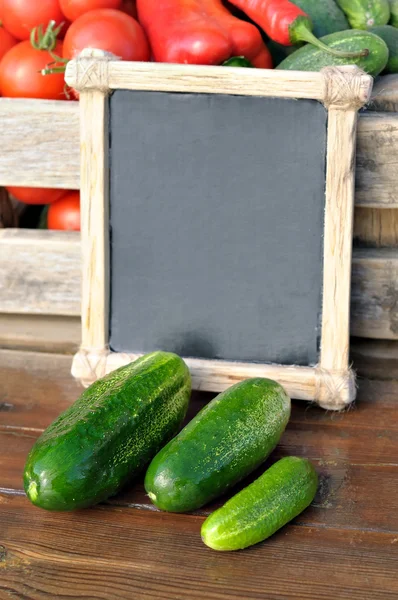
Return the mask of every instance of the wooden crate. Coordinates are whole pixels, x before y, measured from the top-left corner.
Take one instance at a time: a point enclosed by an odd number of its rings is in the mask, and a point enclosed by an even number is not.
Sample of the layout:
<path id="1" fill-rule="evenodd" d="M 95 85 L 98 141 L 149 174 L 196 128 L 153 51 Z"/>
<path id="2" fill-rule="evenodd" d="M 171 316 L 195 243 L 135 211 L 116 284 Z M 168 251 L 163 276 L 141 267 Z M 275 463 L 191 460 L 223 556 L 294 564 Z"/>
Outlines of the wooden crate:
<path id="1" fill-rule="evenodd" d="M 355 234 L 352 285 L 351 334 L 357 338 L 371 338 L 381 340 L 398 340 L 398 168 L 398 93 L 392 94 L 391 89 L 398 90 L 398 76 L 381 78 L 376 84 L 371 109 L 360 114 L 358 130 Z M 74 352 L 80 341 L 80 242 L 78 233 L 8 229 L 0 231 L 0 346 Z M 77 102 L 0 99 L 0 117 L 2 125 L 0 132 L 0 185 L 12 185 L 79 189 L 79 115 Z M 393 112 L 386 112 L 383 108 L 393 108 Z M 383 91 L 388 87 L 388 94 Z"/>

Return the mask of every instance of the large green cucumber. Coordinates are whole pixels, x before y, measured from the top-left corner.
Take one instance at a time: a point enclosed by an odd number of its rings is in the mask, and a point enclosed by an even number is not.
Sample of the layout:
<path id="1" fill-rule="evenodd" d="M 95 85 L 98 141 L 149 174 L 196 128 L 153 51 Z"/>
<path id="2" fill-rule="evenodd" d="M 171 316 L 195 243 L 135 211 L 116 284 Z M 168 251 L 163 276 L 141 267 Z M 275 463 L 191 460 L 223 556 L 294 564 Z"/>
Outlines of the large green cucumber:
<path id="1" fill-rule="evenodd" d="M 389 52 L 389 58 L 386 66 L 384 71 L 390 73 L 398 73 L 398 29 L 390 25 L 384 25 L 371 28 L 370 31 L 378 36 L 384 40 L 387 45 Z"/>
<path id="2" fill-rule="evenodd" d="M 143 469 L 160 448 L 177 432 L 186 413 L 190 394 L 190 375 L 187 367 L 181 358 L 171 353 L 155 352 L 140 358 L 97 381 L 84 391 L 78 400 L 54 421 L 35 443 L 27 459 L 24 474 L 24 485 L 27 496 L 33 504 L 48 510 L 71 510 L 86 507 L 102 501 L 116 493 L 127 481 Z"/>
<path id="3" fill-rule="evenodd" d="M 277 462 L 255 481 L 230 499 L 220 508 L 211 514 L 204 522 L 201 529 L 202 539 L 206 545 L 215 550 L 224 551 L 231 551 L 245 548 L 265 540 L 307 508 L 314 499 L 318 485 L 318 476 L 313 466 L 308 460 L 295 457 L 285 457 Z"/>
<path id="4" fill-rule="evenodd" d="M 342 10 L 338 7 L 334 0 L 292 0 L 294 4 L 303 10 L 310 18 L 313 24 L 313 32 L 315 36 L 319 38 L 332 33 L 349 29 L 350 25 Z"/>
<path id="5" fill-rule="evenodd" d="M 306 71 L 318 71 L 327 66 L 335 66 L 351 64 L 355 64 L 366 72 L 374 76 L 383 71 L 388 61 L 388 48 L 385 42 L 379 37 L 368 31 L 354 30 L 337 32 L 326 36 L 320 39 L 329 46 L 338 50 L 357 52 L 367 49 L 370 53 L 366 56 L 347 59 L 343 59 L 329 54 L 309 44 L 299 49 L 284 60 L 277 67 L 277 69 L 285 70 Z"/>
<path id="6" fill-rule="evenodd" d="M 253 378 L 234 385 L 215 398 L 167 445 L 152 460 L 145 477 L 145 488 L 149 496 L 156 506 L 163 510 L 174 512 L 193 511 L 219 495 L 247 475 L 262 463 L 277 444 L 287 424 L 290 414 L 290 399 L 282 387 L 276 382 L 261 378 Z"/>
<path id="7" fill-rule="evenodd" d="M 346 15 L 350 24 L 353 29 L 361 29 L 365 30 L 377 25 L 384 25 L 388 23 L 390 16 L 390 9 L 389 0 L 337 0 L 337 3 Z"/>
<path id="8" fill-rule="evenodd" d="M 389 23 L 393 26 L 398 28 L 398 0 L 390 0 L 390 19 Z"/>

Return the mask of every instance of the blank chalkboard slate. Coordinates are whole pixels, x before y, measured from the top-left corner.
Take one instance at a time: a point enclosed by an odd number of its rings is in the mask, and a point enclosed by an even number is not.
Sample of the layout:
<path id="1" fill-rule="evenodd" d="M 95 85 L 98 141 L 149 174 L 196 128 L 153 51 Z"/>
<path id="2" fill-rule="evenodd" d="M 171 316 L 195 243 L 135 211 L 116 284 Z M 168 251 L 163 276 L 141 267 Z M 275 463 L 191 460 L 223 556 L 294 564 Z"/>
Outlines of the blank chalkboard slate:
<path id="1" fill-rule="evenodd" d="M 190 369 L 193 389 L 217 392 L 250 377 L 266 377 L 280 382 L 292 398 L 317 401 L 324 408 L 337 410 L 352 402 L 356 395 L 355 378 L 349 364 L 349 318 L 357 111 L 369 100 L 373 79 L 354 66 L 324 68 L 321 73 L 184 65 L 124 62 L 101 50 L 87 49 L 66 65 L 66 82 L 80 92 L 82 287 L 82 342 L 72 364 L 72 374 L 85 385 L 155 349 L 178 353 Z"/>
<path id="2" fill-rule="evenodd" d="M 110 175 L 111 279 L 110 348 L 117 352 L 148 352 L 161 348 L 189 357 L 305 365 L 314 365 L 318 362 L 323 262 L 322 236 L 325 202 L 325 182 L 327 110 L 317 101 L 202 94 L 186 94 L 117 90 L 109 99 L 110 125 Z"/>

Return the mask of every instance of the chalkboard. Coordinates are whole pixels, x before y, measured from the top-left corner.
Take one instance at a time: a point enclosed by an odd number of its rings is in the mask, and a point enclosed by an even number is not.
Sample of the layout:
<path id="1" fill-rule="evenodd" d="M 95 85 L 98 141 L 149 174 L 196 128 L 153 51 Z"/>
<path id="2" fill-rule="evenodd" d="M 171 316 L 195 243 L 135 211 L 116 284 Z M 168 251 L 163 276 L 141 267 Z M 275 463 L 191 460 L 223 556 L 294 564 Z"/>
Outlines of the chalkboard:
<path id="1" fill-rule="evenodd" d="M 323 225 L 325 202 L 325 185 L 327 110 L 317 101 L 202 94 L 184 94 L 117 90 L 110 98 L 110 175 L 111 281 L 110 348 L 118 352 L 148 352 L 161 348 L 189 357 L 312 365 L 318 362 L 319 348 L 323 259 Z"/>
<path id="2" fill-rule="evenodd" d="M 191 371 L 193 388 L 218 392 L 247 377 L 268 377 L 280 382 L 293 399 L 314 400 L 327 409 L 340 409 L 355 399 L 355 377 L 349 365 L 349 310 L 357 112 L 370 98 L 372 79 L 356 67 L 325 68 L 320 74 L 254 69 L 122 62 L 100 50 L 87 49 L 66 66 L 66 82 L 80 92 L 82 255 L 82 343 L 73 360 L 72 374 L 86 385 L 143 354 L 159 349 L 180 354 Z"/>

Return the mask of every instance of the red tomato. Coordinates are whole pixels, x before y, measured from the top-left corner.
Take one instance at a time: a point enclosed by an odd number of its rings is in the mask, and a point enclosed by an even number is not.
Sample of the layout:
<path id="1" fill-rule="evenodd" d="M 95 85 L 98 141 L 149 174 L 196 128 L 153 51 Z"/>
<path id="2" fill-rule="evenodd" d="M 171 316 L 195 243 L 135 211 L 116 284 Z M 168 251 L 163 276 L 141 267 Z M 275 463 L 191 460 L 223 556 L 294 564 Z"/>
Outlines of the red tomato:
<path id="1" fill-rule="evenodd" d="M 122 11 L 136 19 L 138 18 L 138 14 L 136 4 L 136 0 L 123 0 L 120 9 Z"/>
<path id="2" fill-rule="evenodd" d="M 17 42 L 17 41 L 4 27 L 0 25 L 0 62 L 3 57 Z"/>
<path id="3" fill-rule="evenodd" d="M 85 13 L 89 11 L 103 8 L 107 8 L 118 9 L 123 1 L 121 0 L 59 0 L 61 8 L 64 14 L 70 21 L 74 21 L 80 16 Z"/>
<path id="4" fill-rule="evenodd" d="M 50 21 L 55 21 L 57 25 L 66 21 L 60 7 L 59 0 L 2 0 L 2 18 L 4 26 L 13 36 L 20 40 L 25 40 L 29 39 L 31 30 L 39 25 L 47 26 Z"/>
<path id="5" fill-rule="evenodd" d="M 51 205 L 48 210 L 47 217 L 47 225 L 48 229 L 80 231 L 80 195 L 78 191 L 72 191 L 67 193 L 64 197 Z"/>
<path id="6" fill-rule="evenodd" d="M 138 22 L 130 16 L 120 11 L 111 9 L 99 9 L 84 14 L 71 24 L 67 32 L 64 42 L 63 57 L 72 59 L 85 48 L 91 47 L 107 51 L 112 53 L 124 60 L 133 61 L 148 61 L 150 57 L 149 46 L 144 31 Z"/>
<path id="7" fill-rule="evenodd" d="M 16 97 L 31 98 L 52 99 L 56 100 L 65 99 L 64 88 L 65 90 L 64 73 L 58 73 L 47 75 L 42 75 L 41 70 L 54 60 L 51 54 L 46 50 L 38 50 L 34 49 L 29 41 L 25 41 L 17 44 L 7 52 L 0 63 L 0 94 L 5 97 Z M 58 42 L 52 52 L 58 56 L 62 56 L 63 47 L 62 42 Z"/>
<path id="8" fill-rule="evenodd" d="M 8 192 L 18 200 L 27 204 L 32 204 L 39 205 L 50 204 L 59 200 L 68 192 L 65 190 L 59 189 L 41 188 L 19 187 L 8 186 L 7 188 Z"/>

